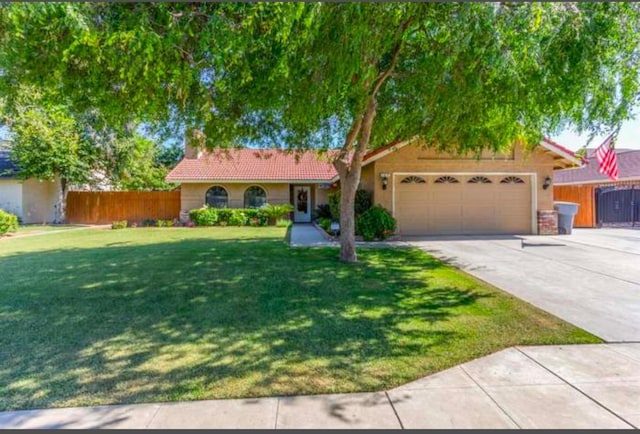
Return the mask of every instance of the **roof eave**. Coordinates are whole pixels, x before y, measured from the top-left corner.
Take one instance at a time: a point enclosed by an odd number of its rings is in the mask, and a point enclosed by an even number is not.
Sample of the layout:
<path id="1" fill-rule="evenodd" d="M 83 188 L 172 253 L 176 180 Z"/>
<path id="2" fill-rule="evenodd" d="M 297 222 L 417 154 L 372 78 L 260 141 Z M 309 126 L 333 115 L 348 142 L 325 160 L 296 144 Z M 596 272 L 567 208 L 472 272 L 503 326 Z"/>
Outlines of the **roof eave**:
<path id="1" fill-rule="evenodd" d="M 585 160 L 579 157 L 565 149 L 561 148 L 550 141 L 545 138 L 539 144 L 548 151 L 559 156 L 569 164 L 565 164 L 566 168 L 578 168 L 583 166 L 586 162 Z"/>
<path id="2" fill-rule="evenodd" d="M 192 178 L 170 178 L 165 178 L 166 182 L 179 183 L 237 183 L 235 184 L 244 183 L 249 183 L 294 184 L 300 184 L 304 183 L 309 184 L 321 184 L 334 182 L 333 178 L 327 179 L 229 179 L 207 178 L 196 179 Z"/>

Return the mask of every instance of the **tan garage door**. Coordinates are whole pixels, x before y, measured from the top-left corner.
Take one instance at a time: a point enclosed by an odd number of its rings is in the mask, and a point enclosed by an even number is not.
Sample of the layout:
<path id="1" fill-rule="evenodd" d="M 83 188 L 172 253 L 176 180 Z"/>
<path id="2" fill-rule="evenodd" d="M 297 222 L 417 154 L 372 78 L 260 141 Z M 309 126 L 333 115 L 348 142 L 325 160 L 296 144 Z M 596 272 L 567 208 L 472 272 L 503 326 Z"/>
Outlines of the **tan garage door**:
<path id="1" fill-rule="evenodd" d="M 397 176 L 395 180 L 395 212 L 400 233 L 407 235 L 486 234 L 531 234 L 531 176 L 517 175 L 453 175 L 423 175 Z"/>

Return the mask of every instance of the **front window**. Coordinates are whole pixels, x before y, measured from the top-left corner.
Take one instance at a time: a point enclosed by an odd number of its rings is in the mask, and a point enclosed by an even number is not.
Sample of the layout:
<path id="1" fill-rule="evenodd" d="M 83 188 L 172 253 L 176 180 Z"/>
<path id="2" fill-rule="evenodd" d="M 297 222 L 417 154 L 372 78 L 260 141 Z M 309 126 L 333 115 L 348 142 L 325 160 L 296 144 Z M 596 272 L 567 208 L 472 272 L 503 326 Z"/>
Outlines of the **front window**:
<path id="1" fill-rule="evenodd" d="M 228 194 L 226 190 L 222 187 L 218 186 L 214 186 L 207 191 L 206 196 L 206 204 L 211 207 L 218 208 L 224 208 L 228 207 Z"/>
<path id="2" fill-rule="evenodd" d="M 266 193 L 264 189 L 258 186 L 251 186 L 245 191 L 244 196 L 244 208 L 259 208 L 267 204 L 267 198 Z"/>

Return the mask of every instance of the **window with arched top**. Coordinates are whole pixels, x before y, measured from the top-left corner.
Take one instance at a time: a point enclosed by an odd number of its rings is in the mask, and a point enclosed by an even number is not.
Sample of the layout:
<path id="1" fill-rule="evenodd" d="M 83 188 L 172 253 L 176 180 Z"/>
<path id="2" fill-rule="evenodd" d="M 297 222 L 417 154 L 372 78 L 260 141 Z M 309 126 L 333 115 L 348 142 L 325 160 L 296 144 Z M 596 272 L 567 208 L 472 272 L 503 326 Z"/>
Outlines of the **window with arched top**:
<path id="1" fill-rule="evenodd" d="M 205 201 L 208 206 L 216 208 L 224 208 L 228 207 L 228 193 L 226 189 L 220 186 L 214 186 L 207 190 L 205 198 Z"/>
<path id="2" fill-rule="evenodd" d="M 267 198 L 266 191 L 262 187 L 258 186 L 251 186 L 246 189 L 244 195 L 244 208 L 259 208 L 267 204 Z"/>
<path id="3" fill-rule="evenodd" d="M 501 184 L 524 184 L 524 180 L 522 178 L 515 176 L 507 176 L 500 181 Z"/>
<path id="4" fill-rule="evenodd" d="M 459 183 L 458 179 L 454 177 L 450 176 L 439 176 L 434 182 L 434 183 L 439 184 L 446 184 Z"/>
<path id="5" fill-rule="evenodd" d="M 422 184 L 426 183 L 425 179 L 421 177 L 415 176 L 409 176 L 403 179 L 402 179 L 401 183 L 409 184 L 410 183 Z"/>
<path id="6" fill-rule="evenodd" d="M 493 182 L 488 178 L 484 176 L 474 176 L 467 181 L 468 183 L 477 184 L 489 184 Z"/>

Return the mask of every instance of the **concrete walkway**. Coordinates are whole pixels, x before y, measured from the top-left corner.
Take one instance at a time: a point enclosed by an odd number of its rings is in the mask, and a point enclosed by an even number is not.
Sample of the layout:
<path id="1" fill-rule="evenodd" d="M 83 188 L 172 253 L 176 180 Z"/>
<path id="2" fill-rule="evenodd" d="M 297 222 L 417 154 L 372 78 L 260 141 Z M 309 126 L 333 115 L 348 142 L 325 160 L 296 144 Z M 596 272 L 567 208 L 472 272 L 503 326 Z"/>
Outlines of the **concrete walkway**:
<path id="1" fill-rule="evenodd" d="M 223 400 L 21 411 L 0 413 L 0 428 L 280 428 L 602 428 L 631 428 L 640 426 L 640 344 L 602 344 L 604 345 L 538 346 L 512 348 L 478 359 L 386 392 L 254 399 Z"/>
<path id="2" fill-rule="evenodd" d="M 340 245 L 336 242 L 333 242 L 324 237 L 316 227 L 310 223 L 296 223 L 291 226 L 290 243 L 291 247 L 313 247 L 336 246 Z"/>
<path id="3" fill-rule="evenodd" d="M 518 237 L 429 237 L 413 239 L 410 243 L 509 293 L 588 331 L 610 342 L 640 342 L 640 231 L 629 229 L 576 229 L 572 235 L 549 237 L 530 236 Z"/>

